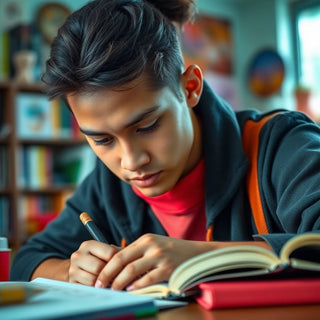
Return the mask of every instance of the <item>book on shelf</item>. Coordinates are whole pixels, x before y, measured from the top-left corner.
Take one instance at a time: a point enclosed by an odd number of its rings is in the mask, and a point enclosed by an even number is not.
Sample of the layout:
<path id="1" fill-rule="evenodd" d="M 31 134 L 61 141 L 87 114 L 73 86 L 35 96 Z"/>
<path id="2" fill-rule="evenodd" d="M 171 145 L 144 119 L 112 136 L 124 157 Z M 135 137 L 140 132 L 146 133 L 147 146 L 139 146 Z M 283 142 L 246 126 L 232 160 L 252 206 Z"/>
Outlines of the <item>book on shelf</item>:
<path id="1" fill-rule="evenodd" d="M 9 169 L 10 171 L 9 165 L 8 152 L 7 147 L 3 146 L 0 145 L 0 186 L 0 190 L 3 189 L 8 188 L 9 184 Z"/>
<path id="2" fill-rule="evenodd" d="M 16 114 L 17 134 L 19 139 L 70 139 L 74 140 L 85 141 L 83 136 L 73 115 L 68 108 L 63 100 L 56 99 L 50 102 L 44 93 L 33 93 L 21 92 L 17 95 L 16 102 Z"/>
<path id="3" fill-rule="evenodd" d="M 9 32 L 7 31 L 3 31 L 0 35 L 1 39 L 1 43 L 0 48 L 1 46 L 2 50 L 0 50 L 0 78 L 1 80 L 5 80 L 9 79 L 10 75 L 10 63 L 9 44 Z"/>
<path id="4" fill-rule="evenodd" d="M 96 157 L 91 148 L 87 145 L 79 145 L 60 152 L 56 152 L 53 159 L 54 167 L 53 169 L 54 173 L 54 184 L 79 184 L 87 175 L 94 167 L 96 161 Z"/>
<path id="5" fill-rule="evenodd" d="M 38 195 L 33 194 L 23 195 L 19 200 L 19 204 L 18 208 L 19 212 L 19 218 L 21 221 L 21 223 L 24 227 L 24 232 L 25 236 L 29 236 L 35 233 L 42 231 L 49 222 L 56 218 L 63 208 L 63 204 L 61 203 L 61 199 L 63 199 L 63 192 L 56 194 L 42 194 Z"/>
<path id="6" fill-rule="evenodd" d="M 51 104 L 47 97 L 43 94 L 39 93 L 19 93 L 16 98 L 16 114 L 17 134 L 18 138 L 27 139 L 48 139 L 53 137 L 52 118 L 52 113 Z"/>
<path id="7" fill-rule="evenodd" d="M 10 210 L 10 200 L 8 197 L 4 196 L 0 196 L 0 235 L 2 236 L 9 237 L 10 235 Z"/>
<path id="8" fill-rule="evenodd" d="M 258 246 L 250 245 L 237 245 L 210 251 L 199 255 L 187 260 L 176 268 L 166 284 L 157 284 L 133 291 L 132 293 L 152 296 L 160 298 L 178 298 L 198 293 L 200 283 L 225 280 L 254 279 L 278 277 L 298 277 L 317 274 L 315 275 L 320 278 L 320 233 L 305 233 L 294 237 L 287 241 L 281 250 L 279 256 L 270 250 Z"/>
<path id="9" fill-rule="evenodd" d="M 76 121 L 73 115 L 65 103 L 62 99 L 56 99 L 51 101 L 52 117 L 53 137 L 61 139 L 71 139 L 80 140 L 83 138 Z"/>
<path id="10" fill-rule="evenodd" d="M 52 163 L 53 159 L 52 152 L 53 154 L 52 148 L 44 146 L 36 145 L 30 145 L 19 148 L 18 165 L 18 184 L 20 187 L 35 188 L 35 189 L 40 188 L 50 187 L 52 185 L 53 177 L 53 165 Z"/>
<path id="11" fill-rule="evenodd" d="M 53 186 L 64 186 L 75 185 L 81 182 L 88 173 L 93 169 L 96 159 L 95 155 L 89 146 L 84 144 L 64 147 L 51 147 L 40 145 L 29 145 L 23 146 L 19 149 L 18 162 L 18 183 L 19 187 L 36 189 L 41 188 L 47 188 Z"/>

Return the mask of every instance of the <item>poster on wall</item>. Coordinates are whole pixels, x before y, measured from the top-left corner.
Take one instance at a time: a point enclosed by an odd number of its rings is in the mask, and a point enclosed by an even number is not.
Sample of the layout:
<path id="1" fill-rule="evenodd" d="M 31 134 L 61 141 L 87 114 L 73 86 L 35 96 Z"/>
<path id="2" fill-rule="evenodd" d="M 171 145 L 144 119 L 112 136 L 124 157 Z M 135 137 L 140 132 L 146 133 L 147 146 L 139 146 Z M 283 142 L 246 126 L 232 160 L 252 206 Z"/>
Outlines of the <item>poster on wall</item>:
<path id="1" fill-rule="evenodd" d="M 260 97 L 268 97 L 278 92 L 281 88 L 285 75 L 285 66 L 283 60 L 277 51 L 271 48 L 265 48 L 256 53 L 250 62 L 248 69 L 248 83 L 249 87 L 253 93 Z"/>
<path id="2" fill-rule="evenodd" d="M 185 61 L 185 65 L 196 64 L 202 69 L 205 79 L 212 89 L 216 93 L 230 103 L 235 109 L 238 104 L 234 74 L 233 44 L 232 33 L 232 26 L 229 20 L 201 14 L 199 14 L 195 22 L 185 24 L 181 40 L 183 53 Z"/>

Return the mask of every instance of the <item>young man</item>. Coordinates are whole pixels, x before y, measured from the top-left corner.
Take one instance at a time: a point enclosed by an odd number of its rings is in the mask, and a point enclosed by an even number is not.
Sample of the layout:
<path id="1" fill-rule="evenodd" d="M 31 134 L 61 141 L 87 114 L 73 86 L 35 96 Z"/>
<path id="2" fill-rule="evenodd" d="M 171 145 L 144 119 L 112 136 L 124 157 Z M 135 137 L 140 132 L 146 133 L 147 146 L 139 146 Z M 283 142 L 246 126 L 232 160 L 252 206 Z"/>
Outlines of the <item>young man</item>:
<path id="1" fill-rule="evenodd" d="M 136 0 L 97 0 L 90 3 L 70 16 L 55 39 L 43 79 L 46 84 L 50 98 L 59 97 L 66 100 L 89 144 L 98 157 L 97 166 L 68 201 L 62 214 L 41 233 L 33 237 L 17 255 L 11 273 L 12 279 L 28 280 L 39 276 L 96 286 L 130 290 L 168 280 L 173 270 L 186 259 L 204 252 L 226 246 L 248 243 L 278 250 L 285 241 L 298 233 L 320 230 L 320 128 L 301 113 L 285 112 L 273 117 L 262 129 L 259 142 L 258 173 L 261 200 L 269 233 L 254 237 L 257 232 L 250 207 L 246 182 L 248 160 L 242 148 L 241 133 L 246 119 L 258 120 L 262 115 L 255 111 L 235 112 L 203 83 L 201 70 L 194 65 L 184 67 L 176 29 L 169 19 L 148 2 Z M 84 211 L 88 212 L 106 237 L 108 244 L 93 241 L 78 217 Z M 169 18 L 179 24 L 184 20 Z M 185 4 L 191 1 L 174 1 Z"/>

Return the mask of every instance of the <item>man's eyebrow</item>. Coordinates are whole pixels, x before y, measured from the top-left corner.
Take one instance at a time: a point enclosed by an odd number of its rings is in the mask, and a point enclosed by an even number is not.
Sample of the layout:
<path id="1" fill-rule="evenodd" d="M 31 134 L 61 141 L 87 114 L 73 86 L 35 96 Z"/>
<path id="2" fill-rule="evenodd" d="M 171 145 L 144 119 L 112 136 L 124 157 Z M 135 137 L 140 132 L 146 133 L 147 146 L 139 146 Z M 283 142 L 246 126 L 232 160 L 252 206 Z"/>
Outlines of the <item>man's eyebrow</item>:
<path id="1" fill-rule="evenodd" d="M 160 108 L 159 106 L 155 106 L 148 109 L 144 112 L 138 115 L 134 118 L 127 124 L 123 127 L 126 128 L 127 128 L 136 124 L 143 120 L 143 119 L 147 117 L 152 113 L 156 111 Z M 79 129 L 83 134 L 84 134 L 88 136 L 102 136 L 107 134 L 106 132 L 102 132 L 84 129 L 83 130 L 80 126 Z"/>
<path id="2" fill-rule="evenodd" d="M 107 134 L 105 132 L 101 132 L 89 130 L 81 129 L 83 128 L 79 127 L 80 133 L 81 131 L 84 135 L 91 136 L 103 136 Z"/>

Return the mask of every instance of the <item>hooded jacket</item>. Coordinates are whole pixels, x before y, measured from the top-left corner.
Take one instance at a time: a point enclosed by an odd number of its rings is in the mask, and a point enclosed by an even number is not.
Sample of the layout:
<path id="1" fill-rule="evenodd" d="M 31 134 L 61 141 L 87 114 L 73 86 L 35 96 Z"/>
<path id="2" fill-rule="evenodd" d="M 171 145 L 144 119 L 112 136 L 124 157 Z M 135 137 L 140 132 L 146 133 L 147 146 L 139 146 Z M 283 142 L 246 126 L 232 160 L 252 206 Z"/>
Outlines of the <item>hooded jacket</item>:
<path id="1" fill-rule="evenodd" d="M 199 104 L 194 109 L 202 122 L 203 149 L 205 161 L 205 204 L 208 230 L 212 228 L 211 240 L 220 241 L 248 241 L 261 238 L 269 243 L 277 254 L 287 239 L 297 234 L 309 231 L 320 232 L 320 128 L 302 113 L 286 111 L 273 117 L 261 130 L 258 158 L 258 174 L 261 200 L 269 231 L 269 235 L 258 235 L 253 219 L 247 193 L 246 174 L 248 167 L 248 160 L 242 148 L 241 135 L 245 121 L 249 119 L 258 119 L 263 116 L 260 112 L 253 110 L 234 112 L 227 103 L 218 97 L 205 85 Z M 29 280 L 34 270 L 42 261 L 53 257 L 67 259 L 77 250 L 82 242 L 91 239 L 89 232 L 85 229 L 78 216 L 84 211 L 88 212 L 100 229 L 109 243 L 120 246 L 123 239 L 129 244 L 145 233 L 167 234 L 147 204 L 133 192 L 131 186 L 117 178 L 99 159 L 95 168 L 79 186 L 72 197 L 66 203 L 66 207 L 56 219 L 48 225 L 44 231 L 32 237 L 17 254 L 12 265 L 11 280 Z"/>

